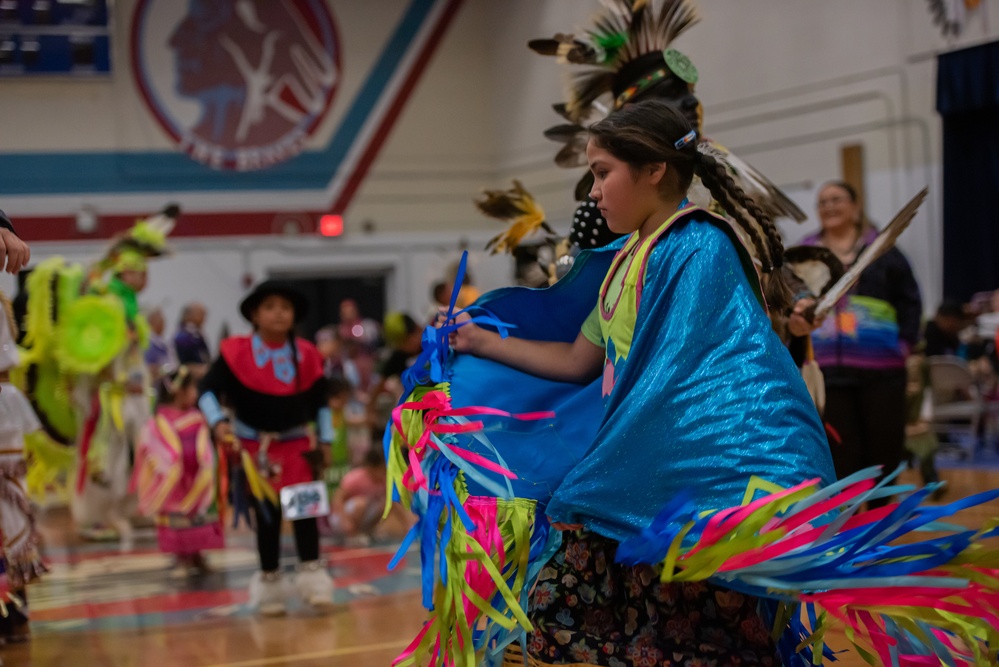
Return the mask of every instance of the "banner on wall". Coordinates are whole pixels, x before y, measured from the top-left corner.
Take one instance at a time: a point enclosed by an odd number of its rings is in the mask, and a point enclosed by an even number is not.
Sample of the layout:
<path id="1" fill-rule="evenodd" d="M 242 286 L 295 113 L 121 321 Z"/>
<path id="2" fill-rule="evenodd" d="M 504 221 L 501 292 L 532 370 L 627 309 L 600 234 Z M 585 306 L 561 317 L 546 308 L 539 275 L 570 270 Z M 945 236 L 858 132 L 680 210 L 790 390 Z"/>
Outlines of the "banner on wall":
<path id="1" fill-rule="evenodd" d="M 217 169 L 248 171 L 272 167 L 301 153 L 310 136 L 329 111 L 340 73 L 340 42 L 330 8 L 321 0 L 192 0 L 186 3 L 173 0 L 139 0 L 132 24 L 132 66 L 136 84 L 149 111 L 178 148 L 195 160 Z"/>
<path id="2" fill-rule="evenodd" d="M 115 86 L 132 85 L 150 122 L 174 145 L 171 150 L 119 146 L 101 151 L 38 151 L 0 154 L 7 175 L 0 182 L 0 195 L 8 210 L 34 223 L 21 227 L 34 240 L 88 238 L 76 228 L 75 217 L 82 204 L 115 214 L 101 214 L 101 236 L 130 226 L 135 218 L 159 209 L 165 201 L 182 201 L 185 213 L 175 234 L 189 233 L 184 219 L 196 213 L 200 225 L 190 233 L 224 233 L 238 223 L 241 234 L 273 233 L 283 225 L 273 202 L 312 225 L 322 214 L 346 211 L 464 0 L 402 0 L 378 9 L 385 16 L 396 16 L 385 25 L 384 42 L 370 44 L 360 67 L 342 45 L 343 26 L 327 0 L 134 0 L 132 14 L 118 17 L 127 21 L 131 77 L 116 80 Z"/>

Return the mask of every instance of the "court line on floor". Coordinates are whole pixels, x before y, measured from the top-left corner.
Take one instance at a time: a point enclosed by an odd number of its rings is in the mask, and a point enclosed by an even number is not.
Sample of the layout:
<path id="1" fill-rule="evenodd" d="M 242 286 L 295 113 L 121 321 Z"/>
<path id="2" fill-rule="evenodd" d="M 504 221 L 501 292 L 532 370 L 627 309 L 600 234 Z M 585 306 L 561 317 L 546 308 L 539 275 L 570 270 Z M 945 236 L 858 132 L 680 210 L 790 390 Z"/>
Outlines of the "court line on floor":
<path id="1" fill-rule="evenodd" d="M 411 642 L 407 640 L 340 648 L 323 651 L 249 660 L 244 661 L 220 663 L 206 666 L 207 667 L 262 667 L 268 665 L 278 665 L 300 660 L 324 658 L 362 653 L 405 648 Z"/>

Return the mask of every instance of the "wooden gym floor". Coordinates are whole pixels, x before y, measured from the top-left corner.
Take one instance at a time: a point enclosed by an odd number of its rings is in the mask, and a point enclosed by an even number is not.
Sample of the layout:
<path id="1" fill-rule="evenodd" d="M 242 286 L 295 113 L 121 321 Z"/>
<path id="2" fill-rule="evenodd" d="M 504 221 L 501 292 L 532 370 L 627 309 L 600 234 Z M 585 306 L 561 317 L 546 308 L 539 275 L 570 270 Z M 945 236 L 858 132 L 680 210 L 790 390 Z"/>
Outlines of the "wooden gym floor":
<path id="1" fill-rule="evenodd" d="M 119 554 L 114 544 L 85 544 L 66 536 L 72 532 L 65 511 L 45 512 L 40 520 L 51 574 L 29 588 L 32 635 L 30 643 L 0 647 L 5 667 L 213 667 L 318 666 L 386 667 L 421 627 L 424 614 L 420 604 L 418 563 L 415 553 L 391 573 L 385 570 L 395 545 L 348 548 L 323 546 L 337 584 L 336 605 L 331 613 L 322 616 L 294 607 L 284 618 L 259 619 L 245 609 L 247 581 L 257 566 L 252 537 L 246 530 L 229 533 L 226 549 L 208 553 L 213 573 L 194 579 L 170 567 L 170 559 L 158 553 L 150 530 L 132 552 Z M 999 486 L 999 471 L 955 468 L 941 471 L 952 487 L 946 500 Z M 999 502 L 960 514 L 957 522 L 971 526 L 999 516 Z M 854 652 L 842 654 L 836 664 L 851 667 L 865 664 Z M 830 642 L 836 649 L 848 646 L 840 636 Z"/>

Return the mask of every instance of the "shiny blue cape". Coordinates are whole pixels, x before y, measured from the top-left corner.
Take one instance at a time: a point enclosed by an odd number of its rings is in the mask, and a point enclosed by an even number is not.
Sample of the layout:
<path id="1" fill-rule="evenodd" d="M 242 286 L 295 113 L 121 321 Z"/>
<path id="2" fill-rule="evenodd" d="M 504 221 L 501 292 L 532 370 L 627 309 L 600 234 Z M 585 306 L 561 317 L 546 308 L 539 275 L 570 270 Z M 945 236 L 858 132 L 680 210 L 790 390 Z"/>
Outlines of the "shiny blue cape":
<path id="1" fill-rule="evenodd" d="M 623 540 L 646 528 L 668 503 L 686 492 L 703 511 L 741 505 L 753 475 L 785 488 L 814 477 L 828 483 L 836 479 L 822 425 L 800 375 L 759 304 L 749 257 L 726 225 L 699 211 L 674 223 L 651 252 L 630 355 L 618 364 L 615 388 L 602 400 L 600 378 L 585 386 L 544 380 L 470 355 L 453 355 L 448 366 L 454 407 L 482 405 L 514 412 L 554 410 L 556 419 L 538 422 L 487 421 L 486 436 L 518 479 L 513 482 L 514 496 L 535 499 L 552 520 L 580 524 L 611 539 Z M 485 294 L 475 306 L 514 326 L 510 334 L 526 339 L 572 341 L 596 304 L 601 283 L 622 240 L 602 250 L 582 252 L 570 273 L 551 289 L 508 288 Z M 494 495 L 470 479 L 470 494 Z M 474 442 L 468 446 L 495 460 L 489 449 Z"/>

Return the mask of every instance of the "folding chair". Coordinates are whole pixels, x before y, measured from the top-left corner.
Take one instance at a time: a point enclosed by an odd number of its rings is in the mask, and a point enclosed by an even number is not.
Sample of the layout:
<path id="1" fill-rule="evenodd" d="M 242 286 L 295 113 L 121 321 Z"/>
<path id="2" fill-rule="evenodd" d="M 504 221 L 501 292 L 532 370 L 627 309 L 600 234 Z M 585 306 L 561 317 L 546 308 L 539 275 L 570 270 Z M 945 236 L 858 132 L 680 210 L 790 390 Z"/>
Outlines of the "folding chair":
<path id="1" fill-rule="evenodd" d="M 927 360 L 929 368 L 929 387 L 932 407 L 930 421 L 936 433 L 947 436 L 948 448 L 958 448 L 967 460 L 972 460 L 982 440 L 982 429 L 985 425 L 986 407 L 978 387 L 966 361 L 959 357 L 947 355 L 930 356 Z"/>

